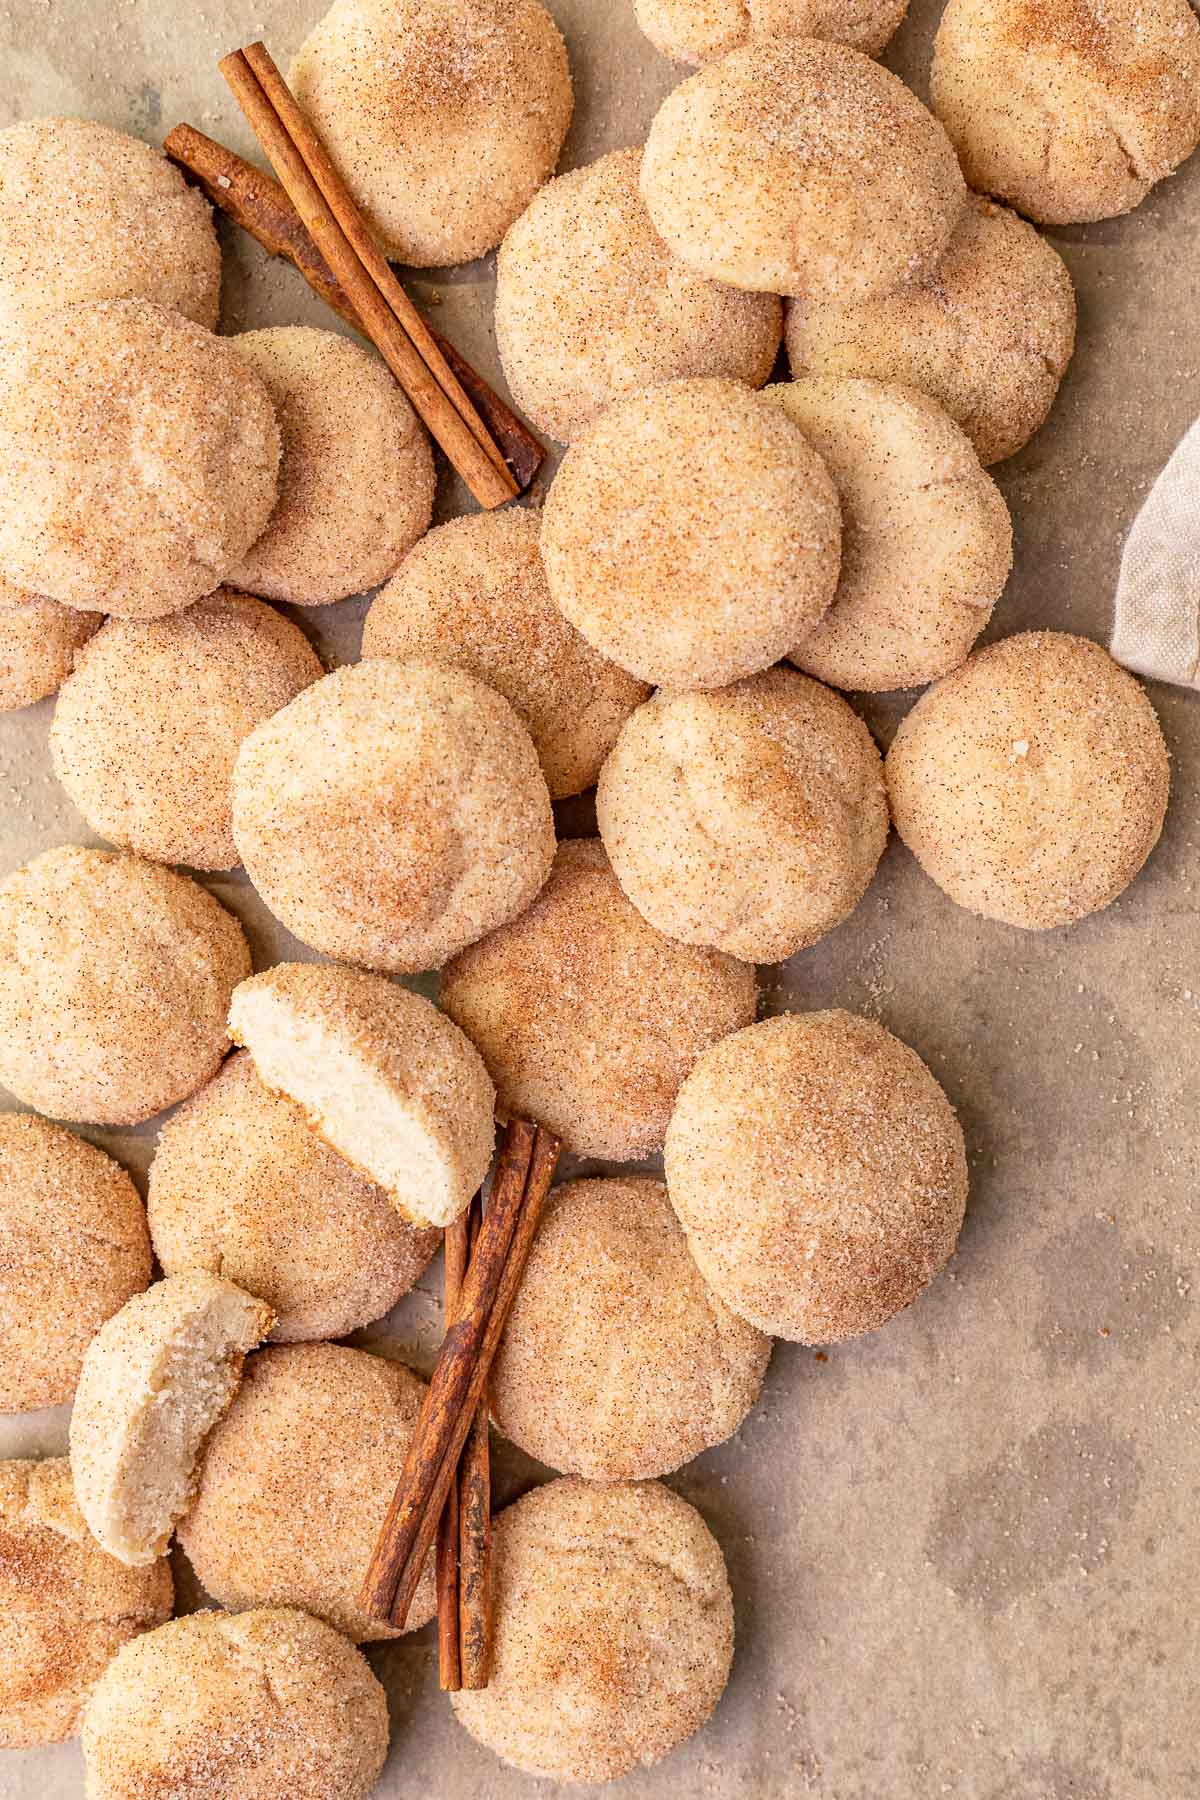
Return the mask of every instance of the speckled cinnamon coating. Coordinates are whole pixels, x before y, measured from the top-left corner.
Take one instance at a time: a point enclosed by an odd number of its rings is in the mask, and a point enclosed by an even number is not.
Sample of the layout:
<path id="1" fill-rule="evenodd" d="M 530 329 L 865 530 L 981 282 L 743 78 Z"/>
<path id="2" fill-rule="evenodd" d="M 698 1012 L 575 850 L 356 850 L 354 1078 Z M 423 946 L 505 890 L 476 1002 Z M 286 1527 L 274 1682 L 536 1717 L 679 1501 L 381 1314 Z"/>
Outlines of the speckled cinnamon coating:
<path id="1" fill-rule="evenodd" d="M 494 248 L 539 186 L 553 174 L 572 113 L 573 93 L 565 44 L 549 12 L 536 0 L 338 0 L 305 40 L 290 69 L 293 89 L 391 259 L 420 267 L 468 262 Z"/>
<path id="2" fill-rule="evenodd" d="M 841 1011 L 774 1017 L 724 1040 L 703 1057 L 684 1086 L 666 1136 L 665 1163 L 669 1194 L 703 1275 L 732 1308 L 764 1331 L 809 1344 L 831 1343 L 876 1329 L 913 1301 L 953 1254 L 968 1192 L 963 1134 L 944 1092 L 917 1054 L 873 1020 Z"/>
<path id="3" fill-rule="evenodd" d="M 1016 453 L 1043 424 L 1075 347 L 1076 305 L 1071 277 L 1061 257 L 1039 232 L 1014 212 L 971 194 L 946 252 L 931 274 L 876 300 L 811 299 L 789 302 L 784 322 L 792 375 L 863 376 L 904 383 L 928 393 L 965 431 L 985 466 Z"/>
<path id="4" fill-rule="evenodd" d="M 667 1474 L 735 1433 L 757 1398 L 771 1350 L 770 1341 L 739 1318 L 704 1284 L 661 1183 L 644 1177 L 570 1182 L 552 1191 L 490 1378 L 492 1411 L 498 1427 L 526 1453 L 557 1469 L 593 1480 L 634 1480 Z"/>
<path id="5" fill-rule="evenodd" d="M 412 1287 L 435 1253 L 441 1234 L 404 1223 L 384 1192 L 357 1172 L 311 1129 L 301 1108 L 264 1088 L 247 1053 L 229 1058 L 215 1077 L 162 1128 L 150 1172 L 147 1209 L 155 1253 L 166 1274 L 193 1268 L 218 1272 L 267 1301 L 277 1315 L 271 1338 L 282 1342 L 340 1337 L 383 1316 Z"/>
<path id="6" fill-rule="evenodd" d="M 282 438 L 279 499 L 266 529 L 231 574 L 232 584 L 271 599 L 305 605 L 325 604 L 366 590 L 385 580 L 430 524 L 436 475 L 429 440 L 404 392 L 380 358 L 336 332 L 302 327 L 282 327 L 239 334 L 231 344 L 261 379 L 275 407 Z"/>
<path id="7" fill-rule="evenodd" d="M 540 518 L 529 509 L 509 509 L 460 517 L 431 531 L 408 555 L 394 577 L 372 603 L 363 631 L 363 656 L 425 660 L 466 670 L 508 700 L 531 735 L 552 797 L 561 798 L 590 788 L 625 718 L 649 693 L 648 687 L 593 649 L 553 605 L 539 549 Z"/>
<path id="8" fill-rule="evenodd" d="M 517 407 L 541 429 L 561 442 L 570 442 L 606 405 L 630 392 L 688 376 L 718 376 L 760 387 L 770 374 L 781 340 L 781 304 L 775 295 L 745 293 L 694 274 L 654 230 L 639 191 L 641 147 L 618 150 L 547 184 L 506 234 L 496 262 L 495 330 L 505 375 Z"/>
<path id="9" fill-rule="evenodd" d="M 364 1800 L 372 1792 L 388 1751 L 387 1698 L 363 1656 L 346 1639 L 321 1622 L 291 1609 L 258 1609 L 233 1616 L 208 1610 L 175 1620 L 126 1647 L 105 1672 L 88 1706 L 83 1732 L 87 1800 L 259 1800 Z"/>
<path id="10" fill-rule="evenodd" d="M 778 962 L 813 943 L 843 921 L 856 906 L 873 877 L 889 831 L 881 758 L 867 727 L 838 695 L 792 670 L 775 669 L 715 693 L 659 693 L 628 722 L 602 772 L 597 795 L 597 822 L 615 874 L 628 898 L 656 929 L 685 942 L 710 946 L 752 962 Z"/>
<path id="11" fill-rule="evenodd" d="M 145 1211 L 132 1179 L 115 1161 L 77 1136 L 32 1114 L 0 1114 L 0 1412 L 13 1413 L 56 1405 L 72 1397 L 86 1345 L 102 1324 L 151 1279 L 151 1251 Z"/>
<path id="12" fill-rule="evenodd" d="M 102 614 L 81 612 L 37 596 L 24 595 L 7 605 L 4 594 L 18 594 L 9 584 L 0 582 L 0 712 L 21 709 L 55 692 L 72 669 L 78 651 L 103 625 Z"/>
<path id="13" fill-rule="evenodd" d="M 615 1160 L 635 1160 L 659 1149 L 679 1086 L 699 1056 L 716 1040 L 752 1020 L 757 1002 L 754 968 L 718 952 L 681 944 L 654 930 L 623 895 L 599 840 L 569 840 L 560 844 L 549 882 L 523 916 L 457 957 L 441 974 L 440 1003 L 479 1048 L 497 1089 L 499 1111 L 533 1116 L 561 1137 L 568 1151 Z"/>
<path id="14" fill-rule="evenodd" d="M 249 1049 L 262 1083 L 302 1105 L 309 1125 L 366 1178 L 377 1180 L 403 1218 L 421 1224 L 446 1224 L 461 1213 L 485 1178 L 495 1146 L 494 1090 L 481 1056 L 464 1034 L 428 1000 L 382 977 L 342 965 L 281 964 L 240 984 L 230 1003 L 230 1028 L 235 1040 Z M 393 1100 L 411 1137 L 389 1160 L 403 1170 L 402 1184 L 392 1186 L 374 1158 L 390 1146 L 380 1142 L 381 1119 L 368 1101 L 376 1085 Z M 347 1130 L 335 1104 L 357 1095 L 364 1101 L 364 1116 Z M 283 1066 L 280 1045 L 296 1056 L 296 1066 Z M 413 1145 L 419 1138 L 425 1160 L 418 1164 Z M 430 1171 L 437 1167 L 437 1192 L 432 1191 Z"/>
<path id="15" fill-rule="evenodd" d="M 570 1784 L 606 1782 L 659 1761 L 706 1723 L 726 1687 L 733 1649 L 733 1605 L 721 1550 L 694 1508 L 657 1482 L 600 1485 L 565 1478 L 534 1490 L 498 1515 L 494 1547 L 494 1649 L 490 1681 L 484 1690 L 453 1693 L 454 1714 L 472 1735 L 506 1762 L 530 1774 Z"/>
<path id="16" fill-rule="evenodd" d="M 854 49 L 810 39 L 761 39 L 741 47 L 682 83 L 664 102 L 649 129 L 640 187 L 655 227 L 681 258 L 702 275 L 740 287 L 792 295 L 879 296 L 933 268 L 949 242 L 967 193 L 944 128 L 897 77 Z"/>
<path id="17" fill-rule="evenodd" d="M 359 1612 L 356 1597 L 398 1479 L 424 1396 L 425 1384 L 406 1367 L 360 1350 L 326 1343 L 272 1347 L 248 1358 L 238 1394 L 209 1439 L 195 1502 L 179 1529 L 180 1542 L 207 1592 L 232 1610 L 257 1605 L 296 1605 L 363 1642 L 397 1637 L 401 1633 Z M 432 1561 L 422 1575 L 406 1629 L 416 1630 L 432 1617 L 436 1606 Z"/>
<path id="18" fill-rule="evenodd" d="M 841 42 L 872 55 L 879 53 L 901 24 L 907 10 L 907 0 L 633 0 L 638 24 L 662 54 L 687 64 L 703 64 L 719 59 L 752 39 L 767 37 L 815 38 Z"/>
<path id="19" fill-rule="evenodd" d="M 322 664 L 302 632 L 268 605 L 224 587 L 180 613 L 153 620 L 110 620 L 75 661 L 75 669 L 60 689 L 49 738 L 55 773 L 91 828 L 112 843 L 151 859 L 209 870 L 231 869 L 239 860 L 232 833 L 232 776 L 239 746 L 248 733 L 323 674 Z"/>
<path id="20" fill-rule="evenodd" d="M 98 1124 L 136 1124 L 187 1096 L 214 1072 L 227 1048 L 226 1014 L 233 989 L 251 970 L 248 945 L 238 921 L 197 883 L 166 868 L 123 854 L 63 845 L 37 857 L 0 883 L 0 1079 L 22 1103 L 63 1119 Z"/>
<path id="21" fill-rule="evenodd" d="M 179 610 L 215 589 L 263 530 L 274 506 L 281 440 L 267 389 L 228 343 L 168 310 L 140 300 L 113 300 L 75 306 L 0 340 L 0 489 L 13 497 L 0 511 L 0 571 L 16 585 L 84 610 L 146 619 Z"/>
<path id="22" fill-rule="evenodd" d="M 554 831 L 548 790 L 530 736 L 507 701 L 463 670 L 377 658 L 327 675 L 250 734 L 241 745 L 233 780 L 233 834 L 242 862 L 270 910 L 303 942 L 329 955 L 395 973 L 428 970 L 525 909 L 541 887 L 553 857 Z"/>
<path id="23" fill-rule="evenodd" d="M 649 684 L 694 688 L 719 687 L 767 667 L 804 640 L 826 611 L 836 587 L 840 548 L 840 511 L 833 483 L 815 451 L 777 405 L 731 381 L 701 379 L 677 382 L 615 402 L 575 441 L 562 463 L 545 502 L 541 547 L 552 597 L 572 624 L 600 651 Z"/>
<path id="24" fill-rule="evenodd" d="M 170 1616 L 174 1592 L 169 1564 L 162 1559 L 142 1569 L 129 1569 L 101 1549 L 87 1529 L 76 1503 L 67 1458 L 0 1462 L 0 1748 L 18 1748 L 59 1742 L 76 1734 L 90 1690 L 118 1650 L 137 1635 L 164 1623 Z"/>
<path id="25" fill-rule="evenodd" d="M 934 680 L 962 662 L 989 619 L 1012 567 L 1012 528 L 1005 500 L 982 466 L 968 438 L 933 400 L 909 388 L 858 378 L 844 379 L 810 376 L 769 389 L 824 460 L 838 490 L 843 522 L 842 558 L 838 589 L 828 613 L 792 655 L 799 668 L 837 687 L 870 691 L 901 689 Z"/>
<path id="26" fill-rule="evenodd" d="M 1141 686 L 1098 645 L 1064 633 L 1028 632 L 988 646 L 923 696 L 901 725 L 886 761 L 887 780 L 897 831 L 925 870 L 953 901 L 983 916 L 1026 929 L 1046 929 L 1075 922 L 1110 904 L 1137 875 L 1161 835 L 1170 778 L 1168 753 L 1153 709 Z"/>
<path id="27" fill-rule="evenodd" d="M 0 132 L 0 331 L 28 324 L 35 316 L 91 300 L 141 298 L 169 307 L 211 330 L 217 324 L 221 270 L 220 251 L 208 204 L 155 147 L 94 120 L 52 117 L 22 121 Z"/>
<path id="28" fill-rule="evenodd" d="M 1000 0 L 949 0 L 936 35 L 931 72 L 931 103 L 947 128 L 970 186 L 1005 200 L 1036 221 L 1051 224 L 1094 221 L 1127 212 L 1192 153 L 1200 139 L 1200 24 L 1187 0 Z"/>

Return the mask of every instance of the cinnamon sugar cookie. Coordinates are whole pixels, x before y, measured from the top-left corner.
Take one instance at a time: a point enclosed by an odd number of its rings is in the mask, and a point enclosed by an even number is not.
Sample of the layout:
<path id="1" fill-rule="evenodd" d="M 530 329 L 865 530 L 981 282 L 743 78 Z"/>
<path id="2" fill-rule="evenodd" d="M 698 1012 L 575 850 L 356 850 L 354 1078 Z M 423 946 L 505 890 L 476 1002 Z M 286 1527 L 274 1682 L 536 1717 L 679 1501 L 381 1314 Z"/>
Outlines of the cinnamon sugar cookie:
<path id="1" fill-rule="evenodd" d="M 566 50 L 554 19 L 537 0 L 337 0 L 304 42 L 291 67 L 291 86 L 391 259 L 419 267 L 467 262 L 491 250 L 554 170 L 572 113 L 573 95 Z"/>

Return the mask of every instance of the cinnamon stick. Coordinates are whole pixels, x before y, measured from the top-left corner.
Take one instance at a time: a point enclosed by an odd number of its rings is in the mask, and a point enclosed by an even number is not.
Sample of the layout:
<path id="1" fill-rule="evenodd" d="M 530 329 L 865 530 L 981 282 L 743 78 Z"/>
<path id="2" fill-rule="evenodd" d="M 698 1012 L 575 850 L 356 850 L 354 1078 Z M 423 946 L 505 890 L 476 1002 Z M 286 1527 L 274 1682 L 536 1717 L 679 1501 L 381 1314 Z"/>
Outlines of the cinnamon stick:
<path id="1" fill-rule="evenodd" d="M 491 1515 L 489 1406 L 486 1389 L 473 1421 L 452 1491 L 456 1496 L 458 1527 L 458 1649 L 460 1686 L 472 1691 L 487 1687 L 490 1652 L 491 1587 Z M 478 1229 L 479 1216 L 473 1208 L 471 1215 L 472 1244 Z"/>
<path id="2" fill-rule="evenodd" d="M 185 122 L 172 129 L 163 142 L 166 154 L 201 190 L 211 203 L 259 243 L 271 256 L 289 260 L 321 300 L 362 335 L 368 335 L 351 302 L 315 246 L 282 186 L 271 176 Z M 494 437 L 521 491 L 529 486 L 545 459 L 544 449 L 530 429 L 447 339 L 426 320 L 425 329 Z"/>
<path id="3" fill-rule="evenodd" d="M 522 1203 L 537 1137 L 536 1126 L 516 1118 L 506 1128 L 493 1175 L 488 1207 L 464 1283 L 455 1322 L 446 1333 L 409 1447 L 399 1482 L 363 1582 L 360 1604 L 368 1616 L 387 1621 L 419 1539 L 423 1542 L 417 1570 L 418 1579 L 480 1397 L 470 1395 Z"/>
<path id="4" fill-rule="evenodd" d="M 431 432 L 482 507 L 493 508 L 516 496 L 517 485 L 500 451 L 439 352 L 370 236 L 353 200 L 334 172 L 315 134 L 300 113 L 264 47 L 257 45 L 223 58 L 219 66 L 313 242 L 346 295 L 366 331 Z M 327 197 L 326 189 L 336 197 L 336 208 Z"/>
<path id="5" fill-rule="evenodd" d="M 437 1547 L 436 1577 L 439 1667 L 439 1686 L 445 1691 L 456 1691 L 461 1687 L 459 1542 L 460 1534 L 458 1482 L 451 1486 L 439 1524 Z M 454 1322 L 469 1254 L 470 1210 L 447 1228 L 444 1241 L 443 1325 L 446 1332 Z"/>
<path id="6" fill-rule="evenodd" d="M 561 1147 L 558 1138 L 538 1127 L 522 1201 L 485 1330 L 458 1415 L 447 1434 L 444 1454 L 425 1505 L 397 1536 L 393 1553 L 399 1572 L 390 1621 L 403 1630 L 436 1529 L 440 1509 L 456 1471 L 461 1453 L 486 1389 L 488 1377 L 541 1217 Z"/>

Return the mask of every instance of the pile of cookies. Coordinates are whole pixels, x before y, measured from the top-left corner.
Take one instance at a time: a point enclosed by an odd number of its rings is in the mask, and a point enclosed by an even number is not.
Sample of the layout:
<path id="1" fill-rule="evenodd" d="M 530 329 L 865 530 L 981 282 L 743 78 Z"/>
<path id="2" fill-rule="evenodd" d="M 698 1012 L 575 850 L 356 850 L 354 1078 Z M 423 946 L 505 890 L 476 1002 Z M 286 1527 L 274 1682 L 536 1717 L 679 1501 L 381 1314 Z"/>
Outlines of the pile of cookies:
<path id="1" fill-rule="evenodd" d="M 703 1724 L 723 1693 L 733 1654 L 733 1606 L 721 1551 L 697 1512 L 658 1480 L 735 1433 L 757 1400 L 774 1336 L 819 1346 L 877 1329 L 916 1299 L 952 1256 L 967 1200 L 967 1152 L 951 1103 L 916 1053 L 873 1020 L 834 1010 L 757 1020 L 757 969 L 819 943 L 856 909 L 894 826 L 943 896 L 1004 928 L 1068 926 L 1112 902 L 1154 849 L 1167 807 L 1168 754 L 1142 689 L 1092 642 L 1041 630 L 976 648 L 1012 566 L 1011 519 L 987 466 L 1021 448 L 1046 418 L 1074 346 L 1074 297 L 1064 265 L 1030 222 L 1105 218 L 1132 206 L 1200 141 L 1200 28 L 1184 0 L 1127 6 L 949 0 L 934 56 L 934 115 L 873 59 L 901 21 L 896 0 L 636 0 L 637 19 L 665 54 L 702 66 L 664 101 L 645 143 L 551 180 L 573 110 L 567 50 L 540 0 L 340 0 L 297 55 L 291 83 L 390 257 L 427 267 L 498 251 L 496 337 L 515 403 L 566 451 L 543 504 L 432 522 L 436 465 L 424 427 L 381 361 L 343 334 L 294 326 L 216 337 L 221 259 L 208 205 L 155 150 L 99 123 L 35 119 L 0 133 L 0 708 L 56 695 L 49 744 L 60 783 L 106 849 L 59 845 L 0 880 L 0 1078 L 24 1111 L 0 1115 L 0 1411 L 73 1403 L 69 1458 L 0 1463 L 0 1745 L 40 1745 L 82 1732 L 90 1800 L 159 1794 L 361 1800 L 389 1747 L 384 1694 L 356 1645 L 397 1635 L 360 1608 L 359 1588 L 419 1415 L 425 1384 L 393 1359 L 333 1342 L 382 1317 L 415 1283 L 489 1171 L 498 1115 L 536 1118 L 582 1159 L 665 1166 L 565 1181 L 552 1193 L 491 1377 L 494 1424 L 558 1475 L 497 1517 L 491 1681 L 452 1697 L 462 1726 L 510 1764 L 561 1782 L 603 1782 L 660 1759 Z M 274 916 L 316 957 L 255 972 L 239 920 L 178 864 L 209 875 L 241 866 Z M 327 671 L 283 604 L 324 607 L 375 587 L 358 663 Z M 140 1124 L 165 1112 L 145 1202 L 117 1163 L 70 1128 Z M 885 759 L 844 693 L 924 687 Z M 176 1538 L 217 1610 L 174 1619 L 169 1549 Z M 595 788 L 598 837 L 558 839 L 553 803 Z M 438 1006 L 392 978 L 439 970 Z M 433 1616 L 431 1571 L 407 1623 Z"/>

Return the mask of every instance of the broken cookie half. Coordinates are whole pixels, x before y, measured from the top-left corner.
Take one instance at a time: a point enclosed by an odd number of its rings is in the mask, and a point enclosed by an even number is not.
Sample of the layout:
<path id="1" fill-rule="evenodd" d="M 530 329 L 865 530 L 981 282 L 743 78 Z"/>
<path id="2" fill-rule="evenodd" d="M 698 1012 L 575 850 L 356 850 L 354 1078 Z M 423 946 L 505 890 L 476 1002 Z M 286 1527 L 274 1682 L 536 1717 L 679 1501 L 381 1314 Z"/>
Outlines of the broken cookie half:
<path id="1" fill-rule="evenodd" d="M 232 1283 L 209 1273 L 191 1271 L 170 1276 L 134 1297 L 104 1324 L 85 1354 L 70 1427 L 70 1460 L 77 1502 L 93 1535 L 110 1554 L 129 1566 L 148 1564 L 166 1551 L 176 1522 L 191 1504 L 206 1438 L 230 1404 L 240 1384 L 244 1355 L 268 1336 L 274 1322 L 273 1309 Z"/>
<path id="2" fill-rule="evenodd" d="M 233 992 L 229 1034 L 249 1051 L 262 1084 L 300 1106 L 313 1130 L 360 1172 L 385 1190 L 401 1215 L 414 1224 L 445 1227 L 460 1215 L 484 1180 L 493 1154 L 495 1091 L 482 1059 L 465 1034 L 429 1001 L 377 974 L 333 964 L 282 964 L 242 982 Z"/>

